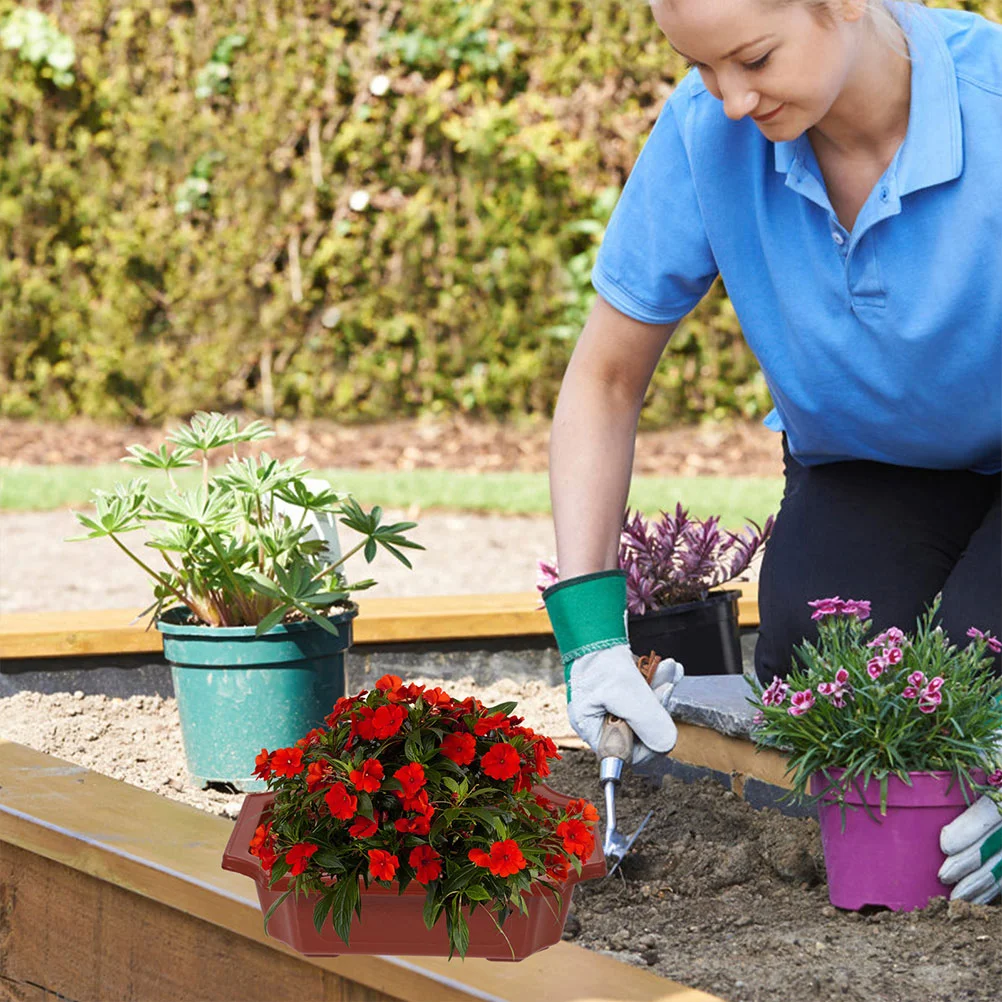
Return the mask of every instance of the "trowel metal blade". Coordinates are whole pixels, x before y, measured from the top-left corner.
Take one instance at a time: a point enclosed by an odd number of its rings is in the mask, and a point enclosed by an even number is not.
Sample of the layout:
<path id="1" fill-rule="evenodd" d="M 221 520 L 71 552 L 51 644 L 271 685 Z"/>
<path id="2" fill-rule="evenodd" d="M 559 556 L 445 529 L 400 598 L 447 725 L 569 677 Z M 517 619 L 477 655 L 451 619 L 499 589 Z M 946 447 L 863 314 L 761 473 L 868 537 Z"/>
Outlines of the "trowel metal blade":
<path id="1" fill-rule="evenodd" d="M 653 809 L 648 813 L 635 831 L 628 839 L 621 853 L 616 859 L 614 864 L 603 879 L 608 879 L 617 869 L 622 861 L 628 853 L 650 819 L 653 814 Z"/>

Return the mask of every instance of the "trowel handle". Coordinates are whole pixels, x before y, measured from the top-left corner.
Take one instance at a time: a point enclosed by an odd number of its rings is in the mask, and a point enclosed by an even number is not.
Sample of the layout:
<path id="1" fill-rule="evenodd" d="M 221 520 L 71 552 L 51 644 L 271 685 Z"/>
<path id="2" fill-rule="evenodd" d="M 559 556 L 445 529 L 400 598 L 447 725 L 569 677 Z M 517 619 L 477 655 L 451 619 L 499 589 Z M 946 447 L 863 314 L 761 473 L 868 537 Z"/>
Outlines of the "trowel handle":
<path id="1" fill-rule="evenodd" d="M 634 734 L 628 723 L 624 720 L 611 714 L 606 714 L 603 723 L 599 742 L 596 753 L 600 760 L 610 757 L 616 758 L 626 762 L 631 762 L 634 742 Z"/>

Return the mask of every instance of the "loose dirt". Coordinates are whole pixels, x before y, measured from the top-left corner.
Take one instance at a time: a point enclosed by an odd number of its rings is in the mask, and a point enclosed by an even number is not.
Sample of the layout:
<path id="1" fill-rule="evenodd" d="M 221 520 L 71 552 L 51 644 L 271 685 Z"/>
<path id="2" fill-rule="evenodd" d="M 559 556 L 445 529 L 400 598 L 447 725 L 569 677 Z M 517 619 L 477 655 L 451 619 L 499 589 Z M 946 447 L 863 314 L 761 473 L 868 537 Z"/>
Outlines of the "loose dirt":
<path id="1" fill-rule="evenodd" d="M 485 422 L 458 417 L 432 420 L 419 419 L 343 426 L 332 421 L 273 421 L 276 437 L 241 448 L 243 456 L 263 450 L 281 460 L 302 456 L 306 467 L 396 470 L 435 469 L 470 472 L 497 471 L 545 472 L 548 465 L 549 421 Z M 634 473 L 640 475 L 782 476 L 780 437 L 757 422 L 739 421 L 641 432 L 637 440 Z M 111 463 L 125 455 L 126 445 L 141 444 L 154 449 L 177 421 L 168 422 L 166 428 L 102 423 L 77 418 L 61 424 L 0 418 L 0 466 Z M 239 415 L 242 424 L 257 415 Z"/>
<path id="2" fill-rule="evenodd" d="M 655 813 L 619 871 L 607 880 L 584 883 L 577 887 L 564 938 L 735 1002 L 797 1002 L 838 999 L 872 1002 L 995 1002 L 1002 982 L 1002 908 L 935 901 L 921 913 L 842 913 L 828 903 L 816 823 L 756 810 L 710 781 L 687 785 L 671 778 L 657 797 L 641 777 L 627 776 L 617 799 L 621 830 L 631 833 L 652 806 Z M 236 817 L 243 795 L 195 789 L 186 783 L 176 704 L 174 699 L 23 692 L 0 701 L 0 740 L 12 740 L 221 816 Z M 554 737 L 569 732 L 561 691 L 538 684 L 518 685 L 507 680 L 489 688 L 455 680 L 444 684 L 454 695 L 476 695 L 488 704 L 514 698 L 529 725 Z M 591 752 L 565 747 L 549 781 L 557 790 L 590 798 L 605 814 L 596 761 Z"/>

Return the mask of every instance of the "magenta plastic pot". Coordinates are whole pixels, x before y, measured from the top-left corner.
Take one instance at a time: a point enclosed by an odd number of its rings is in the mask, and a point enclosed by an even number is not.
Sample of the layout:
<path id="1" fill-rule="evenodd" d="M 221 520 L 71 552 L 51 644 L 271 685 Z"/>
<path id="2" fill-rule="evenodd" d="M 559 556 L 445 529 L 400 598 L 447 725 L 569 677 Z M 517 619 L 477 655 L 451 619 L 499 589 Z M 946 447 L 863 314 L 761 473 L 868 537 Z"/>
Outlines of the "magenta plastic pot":
<path id="1" fill-rule="evenodd" d="M 884 906 L 898 912 L 924 908 L 934 896 L 949 896 L 950 888 L 939 881 L 937 874 L 945 858 L 938 841 L 942 827 L 957 817 L 977 796 L 969 788 L 966 797 L 961 785 L 950 772 L 910 773 L 911 787 L 894 776 L 888 778 L 886 815 L 880 813 L 880 781 L 872 778 L 865 788 L 859 783 L 846 795 L 845 826 L 843 831 L 841 809 L 830 791 L 818 803 L 818 814 L 831 903 L 840 908 L 857 911 L 867 905 Z M 812 776 L 810 793 L 817 795 L 829 785 L 822 774 Z M 831 779 L 839 781 L 843 770 L 830 770 Z M 975 782 L 984 782 L 984 776 L 974 773 Z M 870 813 L 863 806 L 864 798 Z"/>

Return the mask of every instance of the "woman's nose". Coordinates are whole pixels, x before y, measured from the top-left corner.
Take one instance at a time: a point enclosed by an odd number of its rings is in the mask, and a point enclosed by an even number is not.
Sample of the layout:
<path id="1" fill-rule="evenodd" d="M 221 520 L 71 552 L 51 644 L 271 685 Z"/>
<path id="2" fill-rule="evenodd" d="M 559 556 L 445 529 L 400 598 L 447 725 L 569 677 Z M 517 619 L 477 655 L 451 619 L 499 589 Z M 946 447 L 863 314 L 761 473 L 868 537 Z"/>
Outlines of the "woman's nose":
<path id="1" fill-rule="evenodd" d="M 736 83 L 728 85 L 721 85 L 722 97 L 725 113 L 731 120 L 738 120 L 753 112 L 758 105 L 760 99 L 758 93 Z"/>

